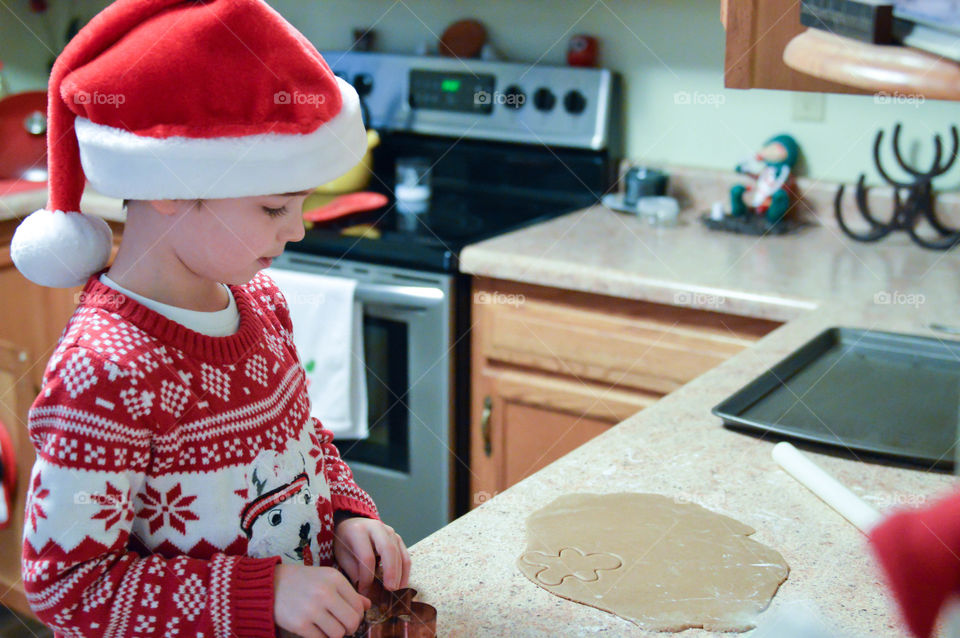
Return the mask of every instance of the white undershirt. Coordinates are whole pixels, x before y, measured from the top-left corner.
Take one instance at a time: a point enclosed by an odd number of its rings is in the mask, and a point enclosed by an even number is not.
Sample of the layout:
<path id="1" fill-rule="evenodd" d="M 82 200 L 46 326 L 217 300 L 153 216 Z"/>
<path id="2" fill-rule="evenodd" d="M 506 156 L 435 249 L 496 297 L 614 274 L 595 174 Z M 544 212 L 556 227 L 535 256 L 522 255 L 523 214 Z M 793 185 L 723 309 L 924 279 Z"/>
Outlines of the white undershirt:
<path id="1" fill-rule="evenodd" d="M 105 285 L 127 296 L 172 321 L 204 335 L 215 337 L 229 336 L 235 333 L 239 326 L 240 317 L 233 294 L 226 285 L 221 284 L 227 292 L 229 301 L 227 307 L 218 311 L 199 311 L 187 309 L 167 304 L 142 296 L 119 285 L 104 273 L 100 276 L 99 281 Z"/>

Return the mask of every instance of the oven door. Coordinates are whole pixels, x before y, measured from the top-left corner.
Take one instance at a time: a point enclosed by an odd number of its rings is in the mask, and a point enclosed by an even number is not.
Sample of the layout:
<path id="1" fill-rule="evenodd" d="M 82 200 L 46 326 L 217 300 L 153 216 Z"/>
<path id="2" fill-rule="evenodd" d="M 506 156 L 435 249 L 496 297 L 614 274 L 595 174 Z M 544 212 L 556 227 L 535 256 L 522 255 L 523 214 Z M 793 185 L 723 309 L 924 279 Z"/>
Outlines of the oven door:
<path id="1" fill-rule="evenodd" d="M 337 438 L 335 444 L 353 472 L 356 483 L 370 494 L 376 503 L 383 521 L 395 528 L 409 546 L 449 522 L 450 500 L 451 419 L 452 319 L 453 280 L 451 276 L 331 260 L 309 255 L 285 254 L 274 266 L 333 276 L 345 276 L 357 279 L 356 299 L 362 307 L 368 406 L 369 438 L 360 440 Z"/>

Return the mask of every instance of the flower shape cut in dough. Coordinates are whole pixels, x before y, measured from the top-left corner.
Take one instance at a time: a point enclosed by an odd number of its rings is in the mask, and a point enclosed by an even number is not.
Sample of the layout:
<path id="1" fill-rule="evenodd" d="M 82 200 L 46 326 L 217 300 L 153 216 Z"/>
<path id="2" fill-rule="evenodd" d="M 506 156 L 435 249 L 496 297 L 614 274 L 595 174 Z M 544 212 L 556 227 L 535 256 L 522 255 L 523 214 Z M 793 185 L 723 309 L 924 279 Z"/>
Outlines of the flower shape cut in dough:
<path id="1" fill-rule="evenodd" d="M 528 552 L 522 556 L 522 560 L 531 565 L 544 567 L 536 573 L 536 578 L 545 585 L 560 585 L 567 577 L 573 577 L 581 581 L 588 582 L 597 581 L 599 577 L 599 571 L 606 571 L 618 569 L 622 566 L 622 562 L 617 556 L 607 553 L 591 553 L 587 554 L 576 548 L 563 548 L 555 555 L 537 551 Z"/>

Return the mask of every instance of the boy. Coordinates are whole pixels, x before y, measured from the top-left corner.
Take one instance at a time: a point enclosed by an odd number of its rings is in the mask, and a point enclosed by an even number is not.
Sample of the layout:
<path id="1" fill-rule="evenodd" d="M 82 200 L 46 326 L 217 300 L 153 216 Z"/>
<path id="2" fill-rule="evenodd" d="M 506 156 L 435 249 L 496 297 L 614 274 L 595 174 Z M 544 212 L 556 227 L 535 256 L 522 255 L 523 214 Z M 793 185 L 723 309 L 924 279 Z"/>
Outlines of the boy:
<path id="1" fill-rule="evenodd" d="M 379 559 L 387 588 L 406 587 L 411 561 L 400 537 L 378 520 L 375 504 L 355 483 L 323 426 L 310 418 L 304 373 L 294 348 L 288 305 L 272 282 L 258 271 L 304 234 L 300 210 L 310 189 L 343 173 L 361 159 L 366 143 L 355 91 L 333 74 L 311 44 L 262 0 L 117 0 L 91 21 L 68 45 L 51 71 L 48 122 L 49 203 L 20 224 L 11 247 L 16 266 L 37 284 L 59 286 L 86 284 L 79 303 L 47 367 L 41 392 L 31 409 L 28 428 L 37 453 L 27 497 L 22 569 L 29 602 L 37 616 L 63 636 L 275 636 L 277 627 L 308 637 L 337 637 L 355 631 L 369 602 L 352 585 L 365 592 Z M 123 243 L 109 271 L 110 233 L 104 222 L 78 212 L 85 176 L 97 191 L 128 201 Z"/>

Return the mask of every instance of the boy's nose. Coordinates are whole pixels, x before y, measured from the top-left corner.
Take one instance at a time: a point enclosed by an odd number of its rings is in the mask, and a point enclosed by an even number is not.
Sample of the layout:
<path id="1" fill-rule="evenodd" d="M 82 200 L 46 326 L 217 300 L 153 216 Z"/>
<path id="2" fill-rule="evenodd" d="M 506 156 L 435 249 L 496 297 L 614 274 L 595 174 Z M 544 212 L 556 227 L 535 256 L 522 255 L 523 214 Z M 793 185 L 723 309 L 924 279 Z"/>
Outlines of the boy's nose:
<path id="1" fill-rule="evenodd" d="M 301 214 L 291 214 L 286 217 L 289 217 L 289 222 L 283 226 L 283 234 L 282 241 L 288 241 L 297 242 L 303 239 L 305 235 L 305 230 L 303 220 Z"/>

